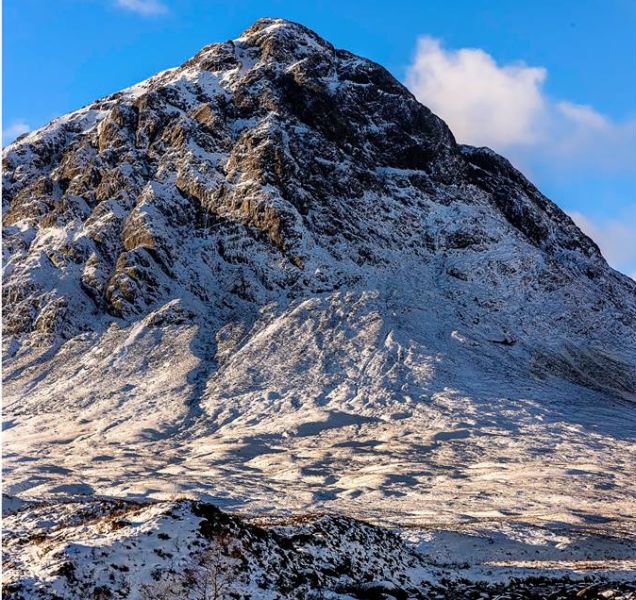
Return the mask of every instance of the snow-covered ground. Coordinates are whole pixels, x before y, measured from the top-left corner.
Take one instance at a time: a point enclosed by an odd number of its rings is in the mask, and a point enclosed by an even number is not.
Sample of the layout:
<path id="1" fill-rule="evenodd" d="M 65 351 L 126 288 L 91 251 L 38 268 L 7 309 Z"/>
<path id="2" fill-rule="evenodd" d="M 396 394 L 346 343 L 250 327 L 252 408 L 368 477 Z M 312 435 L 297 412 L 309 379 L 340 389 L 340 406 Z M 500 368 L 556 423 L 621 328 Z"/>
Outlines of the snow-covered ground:
<path id="1" fill-rule="evenodd" d="M 500 523 L 493 531 L 476 528 L 460 531 L 410 529 L 409 533 L 378 528 L 346 517 L 315 515 L 285 519 L 241 518 L 221 512 L 215 506 L 188 501 L 137 504 L 105 499 L 90 500 L 68 497 L 58 502 L 17 507 L 7 505 L 4 528 L 4 589 L 8 598 L 158 598 L 167 599 L 244 597 L 251 598 L 359 598 L 377 597 L 410 598 L 495 598 L 512 592 L 516 598 L 575 597 L 596 598 L 631 598 L 636 591 L 629 583 L 635 567 L 636 540 L 621 541 L 590 531 L 560 532 L 529 525 L 511 527 Z"/>
<path id="2" fill-rule="evenodd" d="M 45 365 L 41 380 L 12 399 L 11 375 L 22 368 L 7 368 L 4 444 L 5 491 L 27 497 L 72 493 L 113 495 L 138 499 L 166 499 L 185 494 L 209 500 L 236 510 L 286 512 L 332 510 L 385 522 L 447 526 L 485 520 L 570 523 L 574 525 L 633 531 L 636 503 L 636 411 L 633 403 L 552 378 L 544 382 L 514 365 L 524 351 L 477 340 L 467 341 L 432 307 L 432 318 L 397 306 L 387 318 L 383 299 L 368 298 L 339 305 L 314 300 L 281 315 L 264 316 L 230 360 L 216 371 L 200 393 L 201 361 L 192 350 L 198 329 L 187 323 L 162 331 L 153 326 L 109 331 L 94 347 L 92 337 L 70 343 Z M 435 325 L 432 335 L 415 325 L 429 318 Z M 432 355 L 426 335 L 433 337 L 438 351 Z M 198 389 L 201 400 L 189 400 Z"/>
<path id="3" fill-rule="evenodd" d="M 111 335 L 122 344 L 104 353 L 83 352 L 84 361 L 107 374 L 91 384 L 93 369 L 85 376 L 56 367 L 55 376 L 64 390 L 96 390 L 91 402 L 64 400 L 64 419 L 53 407 L 40 413 L 12 416 L 4 433 L 5 490 L 29 499 L 65 498 L 70 494 L 99 495 L 140 500 L 170 500 L 185 496 L 209 501 L 254 519 L 270 522 L 318 511 L 363 519 L 398 530 L 446 574 L 478 581 L 509 581 L 511 577 L 596 575 L 630 581 L 636 571 L 635 411 L 631 403 L 565 383 L 528 383 L 525 389 L 496 375 L 501 397 L 486 393 L 496 387 L 482 377 L 471 385 L 472 373 L 454 374 L 412 341 L 408 348 L 401 345 L 403 332 L 385 332 L 370 317 L 361 331 L 355 322 L 330 350 L 352 357 L 347 379 L 326 398 L 320 391 L 324 372 L 281 365 L 277 374 L 262 375 L 273 366 L 272 359 L 243 351 L 236 356 L 238 365 L 260 365 L 261 384 L 257 386 L 242 372 L 227 373 L 218 385 L 227 395 L 211 395 L 194 410 L 172 390 L 187 386 L 187 374 L 198 371 L 196 358 L 188 355 L 190 325 L 180 326 L 164 335 L 171 340 L 167 355 L 180 358 L 170 367 L 161 358 L 155 371 L 137 370 L 134 356 L 153 364 L 155 336 L 150 332 L 124 330 Z M 255 334 L 274 353 L 279 340 L 297 339 L 300 349 L 287 342 L 285 360 L 325 365 L 333 361 L 321 345 L 322 359 L 311 357 L 312 338 L 301 341 L 296 324 L 296 338 L 283 328 L 277 334 Z M 454 330 L 448 335 L 449 352 L 459 362 L 465 344 Z M 244 376 L 249 393 L 235 393 L 230 384 L 240 385 Z M 128 349 L 126 369 L 118 363 L 122 348 Z M 384 344 L 372 352 L 364 344 L 384 339 Z M 432 383 L 442 389 L 432 391 L 429 364 L 436 364 Z M 303 323 L 311 323 L 311 312 L 305 308 Z"/>

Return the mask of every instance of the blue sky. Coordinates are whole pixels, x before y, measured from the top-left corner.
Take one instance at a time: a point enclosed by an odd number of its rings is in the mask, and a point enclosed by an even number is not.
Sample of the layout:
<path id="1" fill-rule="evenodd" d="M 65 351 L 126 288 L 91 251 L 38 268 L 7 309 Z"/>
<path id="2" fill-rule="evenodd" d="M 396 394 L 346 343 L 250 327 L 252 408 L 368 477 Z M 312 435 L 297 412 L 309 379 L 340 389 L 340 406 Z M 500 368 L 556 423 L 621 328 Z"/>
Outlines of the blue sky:
<path id="1" fill-rule="evenodd" d="M 522 2 L 498 0 L 336 1 L 92 0 L 5 0 L 3 4 L 3 143 L 25 130 L 39 127 L 55 117 L 186 60 L 205 44 L 234 37 L 260 16 L 280 16 L 307 24 L 333 43 L 383 64 L 424 102 L 447 121 L 461 142 L 492 146 L 523 170 L 545 193 L 574 217 L 580 226 L 598 242 L 610 264 L 636 277 L 636 10 L 634 0 L 571 0 Z"/>

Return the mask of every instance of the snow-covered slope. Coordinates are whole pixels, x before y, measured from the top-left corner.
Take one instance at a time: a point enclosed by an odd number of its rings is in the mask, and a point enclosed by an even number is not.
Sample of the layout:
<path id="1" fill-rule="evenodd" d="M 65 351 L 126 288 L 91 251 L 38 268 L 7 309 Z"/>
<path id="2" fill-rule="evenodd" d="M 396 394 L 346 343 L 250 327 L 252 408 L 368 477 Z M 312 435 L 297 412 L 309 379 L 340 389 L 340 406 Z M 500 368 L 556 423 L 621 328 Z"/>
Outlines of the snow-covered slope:
<path id="1" fill-rule="evenodd" d="M 190 501 L 138 503 L 104 499 L 82 500 L 68 498 L 58 503 L 41 503 L 12 510 L 5 514 L 4 575 L 3 595 L 10 599 L 39 598 L 48 599 L 126 598 L 146 600 L 169 600 L 238 598 L 269 599 L 434 599 L 571 598 L 631 600 L 636 596 L 636 585 L 625 582 L 636 567 L 634 541 L 619 542 L 583 531 L 570 538 L 562 534 L 551 539 L 534 530 L 535 538 L 519 539 L 520 530 L 499 532 L 497 542 L 468 533 L 434 532 L 411 532 L 409 537 L 350 518 L 316 514 L 276 521 L 227 515 L 213 505 Z M 536 563 L 549 565 L 544 576 L 537 577 Z M 572 561 L 570 570 L 562 570 L 564 555 Z M 589 561 L 590 552 L 605 560 Z M 424 535 L 425 541 L 417 543 L 411 538 Z M 430 551 L 434 539 L 436 551 Z"/>
<path id="2" fill-rule="evenodd" d="M 503 158 L 489 150 L 458 145 L 446 125 L 380 66 L 335 47 L 304 27 L 279 19 L 261 19 L 234 41 L 207 46 L 188 62 L 59 119 L 9 145 L 4 151 L 4 490 L 25 498 L 80 493 L 163 499 L 186 494 L 238 508 L 279 512 L 324 509 L 398 523 L 449 525 L 487 520 L 598 526 L 622 535 L 633 531 L 636 511 L 636 283 L 608 267 L 595 244 Z"/>

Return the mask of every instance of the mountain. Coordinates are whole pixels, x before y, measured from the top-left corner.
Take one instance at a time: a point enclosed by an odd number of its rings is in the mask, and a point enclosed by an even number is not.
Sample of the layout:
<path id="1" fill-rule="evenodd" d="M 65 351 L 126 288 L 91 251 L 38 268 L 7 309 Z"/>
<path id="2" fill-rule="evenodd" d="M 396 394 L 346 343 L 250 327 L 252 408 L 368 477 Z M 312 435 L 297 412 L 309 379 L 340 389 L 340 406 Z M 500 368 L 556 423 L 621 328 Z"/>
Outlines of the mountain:
<path id="1" fill-rule="evenodd" d="M 305 27 L 282 19 L 260 19 L 235 40 L 207 46 L 184 64 L 60 118 L 10 144 L 3 153 L 5 491 L 27 499 L 83 494 L 159 500 L 188 495 L 234 509 L 285 512 L 328 510 L 400 525 L 457 527 L 477 522 L 566 523 L 573 527 L 602 527 L 618 536 L 636 530 L 636 404 L 636 282 L 610 268 L 591 239 L 506 160 L 490 150 L 457 144 L 449 128 L 381 66 L 335 47 Z"/>

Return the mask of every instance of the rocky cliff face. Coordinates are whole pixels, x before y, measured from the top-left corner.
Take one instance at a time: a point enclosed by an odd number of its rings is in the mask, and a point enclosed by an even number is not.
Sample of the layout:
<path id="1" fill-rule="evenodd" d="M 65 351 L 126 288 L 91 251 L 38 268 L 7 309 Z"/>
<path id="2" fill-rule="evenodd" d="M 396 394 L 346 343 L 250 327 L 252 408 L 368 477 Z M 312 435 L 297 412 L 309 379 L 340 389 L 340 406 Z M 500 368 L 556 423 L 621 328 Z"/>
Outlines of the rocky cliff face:
<path id="1" fill-rule="evenodd" d="M 447 126 L 379 65 L 334 47 L 305 27 L 279 19 L 261 19 L 234 41 L 207 46 L 188 62 L 58 119 L 11 144 L 4 152 L 5 412 L 9 420 L 7 477 L 14 492 L 104 491 L 155 496 L 174 491 L 225 493 L 214 481 L 215 473 L 234 478 L 228 495 L 244 499 L 262 493 L 300 507 L 323 501 L 353 502 L 365 490 L 382 510 L 393 510 L 397 496 L 420 503 L 419 490 L 450 503 L 448 480 L 436 480 L 438 469 L 471 469 L 486 455 L 499 472 L 507 459 L 541 467 L 541 452 L 560 443 L 565 462 L 588 458 L 617 465 L 613 477 L 630 479 L 623 458 L 632 450 L 623 426 L 634 421 L 633 410 L 620 403 L 636 396 L 636 283 L 609 268 L 595 244 L 503 158 L 487 149 L 458 145 Z M 536 506 L 537 498 L 513 499 L 506 474 L 500 481 L 502 505 Z M 561 470 L 533 485 L 568 484 Z M 370 471 L 371 456 L 379 457 L 385 469 Z M 20 462 L 24 452 L 36 457 L 30 465 Z M 588 436 L 606 440 L 593 449 Z"/>

